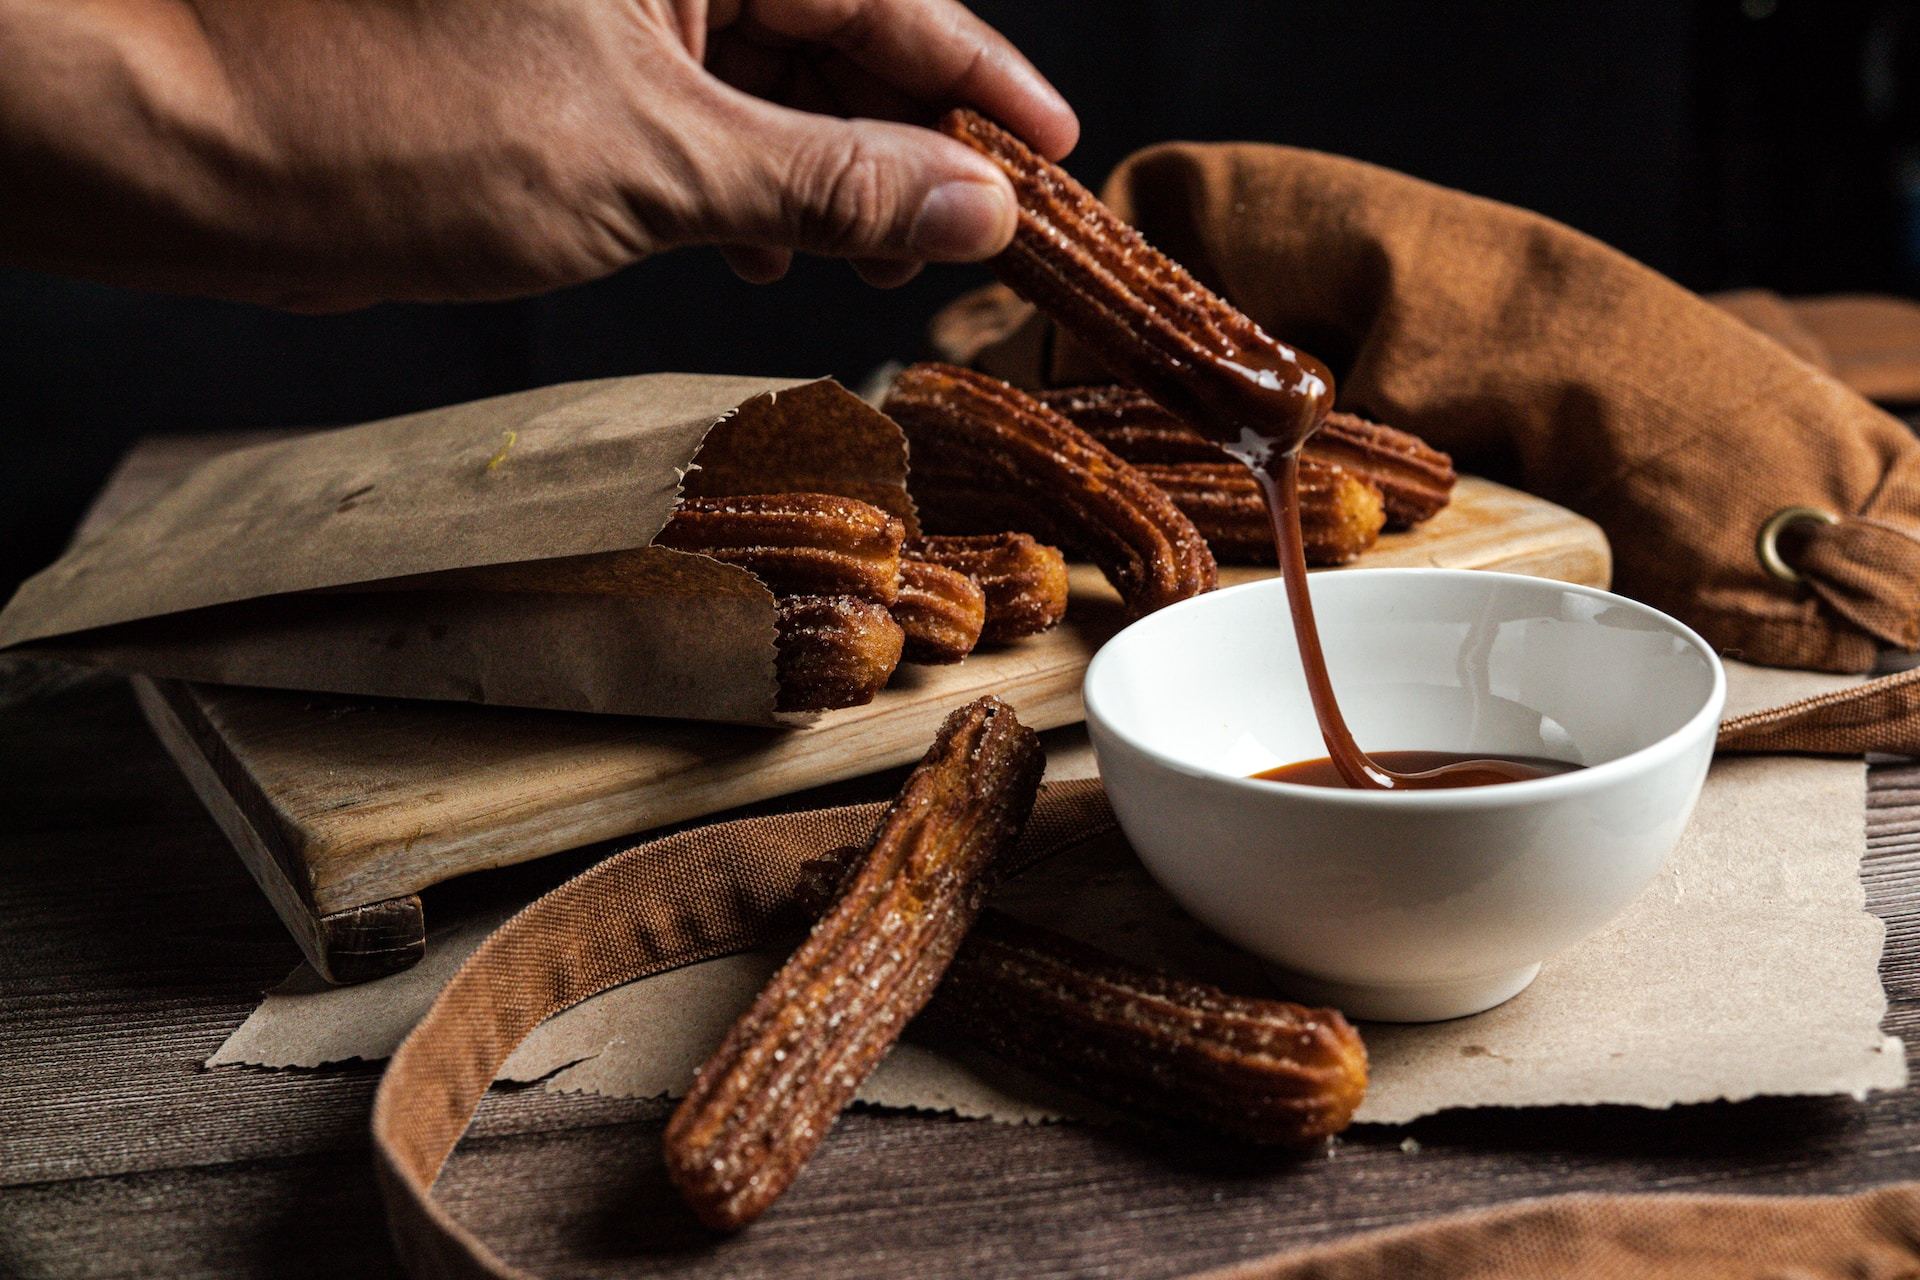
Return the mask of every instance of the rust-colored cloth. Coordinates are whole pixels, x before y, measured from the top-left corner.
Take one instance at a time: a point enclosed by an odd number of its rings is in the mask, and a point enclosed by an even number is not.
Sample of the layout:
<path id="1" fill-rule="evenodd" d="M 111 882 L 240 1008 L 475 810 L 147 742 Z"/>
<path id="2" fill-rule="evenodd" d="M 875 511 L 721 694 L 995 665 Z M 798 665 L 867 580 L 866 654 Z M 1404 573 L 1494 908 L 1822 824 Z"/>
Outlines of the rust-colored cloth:
<path id="1" fill-rule="evenodd" d="M 376 1095 L 372 1123 L 377 1172 L 397 1248 L 411 1275 L 444 1280 L 528 1280 L 434 1199 L 431 1187 L 486 1091 L 513 1049 L 542 1021 L 604 990 L 649 975 L 760 945 L 804 924 L 802 873 L 809 861 L 867 838 L 886 806 L 877 803 L 730 821 L 671 835 L 618 853 L 534 902 L 491 935 L 460 969 L 393 1057 Z M 1614 1196 L 1569 1198 L 1470 1214 L 1256 1262 L 1219 1274 L 1246 1280 L 1454 1280 L 1561 1275 L 1610 1280 L 1714 1280 L 1730 1274 L 1811 1279 L 1920 1275 L 1920 1182 L 1848 1200 Z M 1728 720 L 1721 730 L 1721 750 L 1844 753 L 1920 750 L 1920 670 Z M 1044 787 L 1009 865 L 1018 868 L 1111 831 L 1116 824 L 1098 779 Z"/>
<path id="2" fill-rule="evenodd" d="M 1471 468 L 1511 481 L 1597 520 L 1614 545 L 1618 589 L 1684 619 L 1724 651 L 1753 662 L 1832 670 L 1867 671 L 1881 647 L 1920 648 L 1920 443 L 1903 423 L 1815 364 L 1864 370 L 1874 343 L 1898 348 L 1902 338 L 1881 336 L 1889 311 L 1907 315 L 1904 304 L 1783 306 L 1798 328 L 1799 358 L 1731 314 L 1591 238 L 1540 216 L 1344 158 L 1261 144 L 1168 144 L 1135 154 L 1114 173 L 1103 194 L 1116 211 L 1277 336 L 1319 355 L 1337 370 L 1341 404 L 1421 434 Z M 968 296 L 936 320 L 932 336 L 944 357 L 968 360 L 1025 386 L 1107 380 L 1110 375 L 1001 289 Z M 1755 553 L 1756 537 L 1773 514 L 1794 505 L 1832 512 L 1836 524 L 1799 523 L 1782 550 L 1809 583 L 1799 586 L 1768 575 Z"/>
<path id="3" fill-rule="evenodd" d="M 1577 1280 L 1902 1280 L 1920 1274 L 1920 1183 L 1904 1183 L 1849 1197 L 1581 1195 L 1518 1203 L 1257 1260 L 1204 1274 L 1206 1280 Z"/>
<path id="4" fill-rule="evenodd" d="M 1920 304 L 1906 299 L 1877 295 L 1838 295 L 1786 298 L 1767 290 L 1741 290 L 1709 296 L 1711 301 L 1782 344 L 1801 358 L 1842 381 L 1866 398 L 1890 405 L 1920 405 Z"/>
<path id="5" fill-rule="evenodd" d="M 1920 667 L 1841 690 L 1809 697 L 1778 707 L 1747 713 L 1722 722 L 1715 749 L 1724 753 L 1773 753 L 1827 755 L 1887 754 L 1920 757 Z"/>
<path id="6" fill-rule="evenodd" d="M 529 1274 L 504 1262 L 432 1197 L 431 1187 L 486 1091 L 515 1047 L 542 1021 L 602 991 L 670 969 L 752 948 L 804 927 L 803 875 L 809 861 L 868 840 L 887 805 L 876 803 L 721 822 L 668 836 L 615 854 L 540 898 L 500 927 L 469 957 L 391 1059 L 375 1099 L 372 1122 L 376 1169 L 397 1251 L 413 1277 L 530 1280 Z M 1013 870 L 1112 830 L 1115 822 L 1097 779 L 1045 786 L 1008 864 Z"/>

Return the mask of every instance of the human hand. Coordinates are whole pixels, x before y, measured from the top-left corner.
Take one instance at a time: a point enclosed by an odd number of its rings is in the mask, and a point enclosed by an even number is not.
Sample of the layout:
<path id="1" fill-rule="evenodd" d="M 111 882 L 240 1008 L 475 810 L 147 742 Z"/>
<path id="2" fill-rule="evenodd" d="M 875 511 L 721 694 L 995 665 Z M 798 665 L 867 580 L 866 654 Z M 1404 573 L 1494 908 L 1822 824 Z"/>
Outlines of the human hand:
<path id="1" fill-rule="evenodd" d="M 1013 232 L 1013 195 L 997 169 L 965 147 L 910 123 L 962 102 L 998 118 L 1052 157 L 1071 149 L 1078 129 L 1070 108 L 1010 44 L 952 0 L 440 0 L 430 5 L 331 0 L 0 0 L 0 160 L 0 183 L 33 198 L 0 203 L 0 252 L 23 264 L 110 280 L 322 311 L 386 300 L 486 299 L 535 293 L 595 278 L 669 247 L 715 244 L 747 279 L 777 279 L 795 249 L 850 258 L 874 283 L 899 283 L 923 260 L 976 260 L 998 251 Z"/>

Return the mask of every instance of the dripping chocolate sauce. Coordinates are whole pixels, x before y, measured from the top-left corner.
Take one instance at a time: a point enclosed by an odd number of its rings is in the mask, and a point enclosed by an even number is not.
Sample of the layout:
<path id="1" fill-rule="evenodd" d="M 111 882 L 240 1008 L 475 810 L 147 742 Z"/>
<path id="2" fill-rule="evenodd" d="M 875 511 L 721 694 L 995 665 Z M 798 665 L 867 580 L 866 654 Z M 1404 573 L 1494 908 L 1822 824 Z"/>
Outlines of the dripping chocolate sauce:
<path id="1" fill-rule="evenodd" d="M 1329 753 L 1326 760 L 1284 765 L 1252 776 L 1258 778 L 1369 790 L 1420 790 L 1485 786 L 1529 780 L 1579 767 L 1537 759 L 1472 757 L 1455 753 L 1383 752 L 1371 756 L 1359 747 L 1345 721 L 1330 680 L 1310 598 L 1299 509 L 1297 480 L 1300 448 L 1332 408 L 1332 374 L 1313 357 L 1280 346 L 1277 367 L 1263 368 L 1222 358 L 1213 361 L 1213 372 L 1236 389 L 1216 424 L 1237 429 L 1238 441 L 1223 447 L 1251 470 L 1261 489 L 1269 513 L 1301 662 L 1321 735 Z M 1286 436 L 1266 435 L 1273 427 L 1254 424 L 1293 424 Z"/>

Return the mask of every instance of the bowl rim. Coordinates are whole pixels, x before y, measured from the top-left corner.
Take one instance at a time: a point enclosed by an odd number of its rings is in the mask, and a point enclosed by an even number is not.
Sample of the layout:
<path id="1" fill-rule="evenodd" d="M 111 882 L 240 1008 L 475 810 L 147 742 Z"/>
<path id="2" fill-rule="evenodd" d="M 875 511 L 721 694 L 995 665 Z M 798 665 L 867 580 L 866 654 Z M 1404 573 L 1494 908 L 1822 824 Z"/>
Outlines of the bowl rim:
<path id="1" fill-rule="evenodd" d="M 1097 686 L 1101 670 L 1115 661 L 1114 646 L 1131 631 L 1178 611 L 1210 607 L 1207 601 L 1241 593 L 1286 590 L 1278 575 L 1190 597 L 1131 623 L 1102 644 L 1088 665 L 1082 681 L 1083 706 L 1098 759 L 1098 734 L 1107 734 L 1167 771 L 1259 796 L 1357 809 L 1416 805 L 1439 809 L 1502 808 L 1543 802 L 1591 790 L 1665 764 L 1691 747 L 1704 729 L 1716 733 L 1726 699 L 1726 672 L 1717 652 L 1696 631 L 1659 609 L 1607 590 L 1533 575 L 1491 570 L 1384 565 L 1378 568 L 1325 572 L 1325 580 L 1337 580 L 1348 572 L 1367 575 L 1453 578 L 1476 582 L 1504 581 L 1583 596 L 1632 609 L 1659 622 L 1693 647 L 1706 663 L 1713 682 L 1701 707 L 1683 724 L 1657 740 L 1624 755 L 1565 773 L 1496 786 L 1412 791 L 1364 791 L 1315 786 L 1242 776 L 1180 760 L 1118 727 L 1101 707 Z"/>

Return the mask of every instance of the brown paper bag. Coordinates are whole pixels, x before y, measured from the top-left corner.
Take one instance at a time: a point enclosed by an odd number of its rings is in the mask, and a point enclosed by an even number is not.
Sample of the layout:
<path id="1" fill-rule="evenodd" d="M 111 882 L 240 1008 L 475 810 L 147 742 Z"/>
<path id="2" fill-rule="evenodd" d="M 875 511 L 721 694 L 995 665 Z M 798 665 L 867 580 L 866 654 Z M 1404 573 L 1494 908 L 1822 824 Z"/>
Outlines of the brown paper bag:
<path id="1" fill-rule="evenodd" d="M 913 523 L 903 438 L 893 423 L 833 382 L 664 374 L 549 387 L 245 449 L 213 460 L 150 505 L 87 539 L 21 587 L 0 617 L 0 648 L 26 646 L 97 665 L 217 683 L 767 724 L 806 719 L 776 712 L 774 597 L 750 572 L 705 557 L 651 546 L 682 495 L 817 490 L 862 498 Z M 650 587 L 642 596 L 461 591 L 460 573 L 473 567 L 613 555 Z M 403 577 L 414 590 L 384 589 Z"/>

